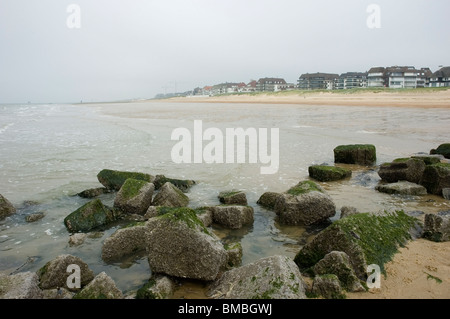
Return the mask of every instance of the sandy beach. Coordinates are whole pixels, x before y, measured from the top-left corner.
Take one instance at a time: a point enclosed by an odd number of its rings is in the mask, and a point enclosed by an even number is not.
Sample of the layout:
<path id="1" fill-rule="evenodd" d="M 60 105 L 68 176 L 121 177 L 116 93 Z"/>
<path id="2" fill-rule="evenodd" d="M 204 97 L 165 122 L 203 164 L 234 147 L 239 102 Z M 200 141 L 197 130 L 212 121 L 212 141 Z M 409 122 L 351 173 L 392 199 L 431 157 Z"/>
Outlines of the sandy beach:
<path id="1" fill-rule="evenodd" d="M 245 94 L 229 95 L 210 97 L 178 97 L 158 101 L 193 103 L 248 103 L 271 104 L 288 104 L 311 105 L 332 105 L 355 106 L 378 106 L 401 107 L 440 108 L 450 108 L 450 90 L 443 90 L 415 89 L 417 90 L 393 91 L 383 90 L 377 91 L 373 90 L 366 92 L 355 92 L 347 93 L 344 91 L 325 92 L 303 91 L 296 91 L 280 92 L 268 94 Z"/>

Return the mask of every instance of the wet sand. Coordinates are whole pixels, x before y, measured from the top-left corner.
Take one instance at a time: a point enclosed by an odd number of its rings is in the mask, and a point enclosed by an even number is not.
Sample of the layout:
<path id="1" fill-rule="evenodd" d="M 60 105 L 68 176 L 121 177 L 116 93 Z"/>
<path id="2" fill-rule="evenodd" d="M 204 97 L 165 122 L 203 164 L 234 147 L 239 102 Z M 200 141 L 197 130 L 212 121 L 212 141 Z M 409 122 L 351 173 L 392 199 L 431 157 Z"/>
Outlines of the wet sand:
<path id="1" fill-rule="evenodd" d="M 248 103 L 271 104 L 292 104 L 315 105 L 331 105 L 354 106 L 382 106 L 434 108 L 450 108 L 450 90 L 439 90 L 439 91 L 424 89 L 425 90 L 398 91 L 360 92 L 355 93 L 333 92 L 301 92 L 297 91 L 287 92 L 281 92 L 269 94 L 244 94 L 230 95 L 211 97 L 178 97 L 158 101 L 197 103 Z"/>
<path id="2" fill-rule="evenodd" d="M 394 256 L 393 260 L 386 264 L 386 277 L 381 275 L 381 287 L 364 293 L 347 293 L 347 299 L 450 299 L 450 242 L 436 243 L 424 239 L 420 239 L 408 243 L 405 248 L 400 248 L 398 253 Z"/>

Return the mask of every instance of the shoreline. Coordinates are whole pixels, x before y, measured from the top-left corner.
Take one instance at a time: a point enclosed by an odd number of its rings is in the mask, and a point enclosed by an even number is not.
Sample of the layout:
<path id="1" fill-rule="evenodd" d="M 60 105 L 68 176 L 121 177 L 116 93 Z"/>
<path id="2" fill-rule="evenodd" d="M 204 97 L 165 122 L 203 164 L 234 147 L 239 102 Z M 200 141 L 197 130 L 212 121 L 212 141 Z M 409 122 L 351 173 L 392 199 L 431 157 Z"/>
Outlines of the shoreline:
<path id="1" fill-rule="evenodd" d="M 348 93 L 342 92 L 334 92 L 294 91 L 271 93 L 226 95 L 221 96 L 201 97 L 176 97 L 167 99 L 153 100 L 146 100 L 145 102 L 178 103 L 220 103 L 253 104 L 277 104 L 310 105 L 345 106 L 395 107 L 443 108 L 450 108 L 450 89 L 427 91 L 425 88 L 423 91 L 419 90 L 409 91 L 376 91 Z M 144 102 L 140 101 L 136 103 Z"/>

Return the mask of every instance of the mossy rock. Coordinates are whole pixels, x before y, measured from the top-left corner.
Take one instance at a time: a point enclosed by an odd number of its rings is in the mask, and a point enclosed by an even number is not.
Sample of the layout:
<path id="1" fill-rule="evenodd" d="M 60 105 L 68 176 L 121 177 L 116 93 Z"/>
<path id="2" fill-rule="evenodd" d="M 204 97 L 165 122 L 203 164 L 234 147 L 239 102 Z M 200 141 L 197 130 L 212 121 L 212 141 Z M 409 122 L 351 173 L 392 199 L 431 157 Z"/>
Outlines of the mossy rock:
<path id="1" fill-rule="evenodd" d="M 313 266 L 327 254 L 333 251 L 341 251 L 346 253 L 349 257 L 353 268 L 356 274 L 360 279 L 365 280 L 367 265 L 376 264 L 384 271 L 384 264 L 391 260 L 392 256 L 397 252 L 399 246 L 403 246 L 411 237 L 411 232 L 415 230 L 418 226 L 418 219 L 409 216 L 402 211 L 398 211 L 394 213 L 386 213 L 383 215 L 376 215 L 368 213 L 363 213 L 349 216 L 343 219 L 338 220 L 321 232 L 309 243 L 304 246 L 296 256 L 294 260 L 301 270 L 307 270 Z"/>
<path id="2" fill-rule="evenodd" d="M 437 242 L 443 242 L 450 241 L 450 211 L 445 212 L 441 212 L 436 215 L 434 214 L 427 214 L 425 217 L 425 221 L 423 237 L 429 240 Z"/>
<path id="3" fill-rule="evenodd" d="M 16 212 L 16 208 L 4 197 L 0 194 L 0 220 L 4 218 L 12 215 Z"/>
<path id="4" fill-rule="evenodd" d="M 424 171 L 420 184 L 424 186 L 427 189 L 428 193 L 442 196 L 442 190 L 445 188 L 450 188 L 450 163 L 437 163 L 439 164 L 427 165 Z"/>
<path id="5" fill-rule="evenodd" d="M 184 192 L 187 192 L 190 188 L 196 184 L 196 182 L 192 180 L 185 180 L 169 178 L 163 175 L 156 175 L 154 182 L 153 182 L 155 186 L 155 189 L 158 190 L 167 182 L 169 182 L 175 186 L 179 189 Z"/>
<path id="6" fill-rule="evenodd" d="M 106 274 L 105 272 L 101 272 L 85 287 L 72 298 L 75 299 L 123 299 L 123 295 L 120 289 L 118 289 L 113 279 Z"/>
<path id="7" fill-rule="evenodd" d="M 111 192 L 105 187 L 100 187 L 99 188 L 95 188 L 84 190 L 76 195 L 83 198 L 92 199 L 106 193 Z"/>
<path id="8" fill-rule="evenodd" d="M 273 210 L 278 199 L 282 196 L 280 193 L 270 192 L 266 192 L 258 199 L 257 204 L 258 204 L 268 209 Z"/>
<path id="9" fill-rule="evenodd" d="M 231 205 L 240 205 L 247 206 L 248 204 L 246 196 L 244 192 L 240 191 L 223 191 L 225 192 L 220 192 L 218 196 L 220 202 L 224 204 Z"/>
<path id="10" fill-rule="evenodd" d="M 323 194 L 323 190 L 320 186 L 315 183 L 311 181 L 301 181 L 296 185 L 288 190 L 286 193 L 290 195 L 298 196 L 304 194 L 314 191 L 322 192 Z"/>
<path id="11" fill-rule="evenodd" d="M 118 217 L 116 212 L 108 208 L 98 199 L 94 199 L 76 210 L 67 216 L 64 220 L 64 224 L 69 232 L 87 232 L 98 227 L 103 226 L 115 221 Z"/>
<path id="12" fill-rule="evenodd" d="M 412 183 L 419 184 L 421 180 L 426 167 L 425 161 L 421 159 L 417 158 L 399 158 L 390 163 L 386 163 L 381 165 L 378 173 L 382 180 L 388 183 L 395 183 L 401 181 L 407 181 Z"/>
<path id="13" fill-rule="evenodd" d="M 345 299 L 346 297 L 345 293 L 341 287 L 339 279 L 336 275 L 332 274 L 325 274 L 323 275 L 319 275 L 315 277 L 313 283 L 311 292 L 313 296 L 321 296 L 326 299 Z"/>
<path id="14" fill-rule="evenodd" d="M 173 295 L 175 287 L 174 283 L 169 277 L 165 276 L 157 275 L 150 278 L 148 282 L 138 290 L 135 299 L 169 299 Z"/>
<path id="15" fill-rule="evenodd" d="M 437 164 L 441 162 L 441 159 L 439 157 L 435 156 L 412 156 L 411 158 L 415 159 L 419 159 L 423 161 L 426 165 L 430 165 Z"/>
<path id="16" fill-rule="evenodd" d="M 116 191 L 120 190 L 120 189 L 127 179 L 131 178 L 136 180 L 140 180 L 148 182 L 153 182 L 155 178 L 151 175 L 143 173 L 135 172 L 118 171 L 105 169 L 98 173 L 97 177 L 100 183 L 110 190 L 114 190 Z"/>
<path id="17" fill-rule="evenodd" d="M 446 144 L 442 144 L 436 149 L 432 149 L 430 152 L 431 155 L 435 154 L 439 154 L 444 156 L 445 158 L 450 159 L 450 143 L 444 143 Z"/>
<path id="18" fill-rule="evenodd" d="M 351 170 L 338 167 L 330 166 L 318 165 L 308 167 L 309 176 L 312 178 L 322 182 L 336 181 L 351 177 L 352 173 Z"/>
<path id="19" fill-rule="evenodd" d="M 189 203 L 189 197 L 185 195 L 182 191 L 171 183 L 167 181 L 160 189 L 158 193 L 155 196 L 152 203 L 153 206 L 177 207 L 186 207 Z"/>
<path id="20" fill-rule="evenodd" d="M 335 163 L 357 164 L 360 165 L 373 165 L 376 161 L 376 146 L 369 144 L 356 144 L 354 145 L 340 145 L 334 149 L 334 155 Z"/>

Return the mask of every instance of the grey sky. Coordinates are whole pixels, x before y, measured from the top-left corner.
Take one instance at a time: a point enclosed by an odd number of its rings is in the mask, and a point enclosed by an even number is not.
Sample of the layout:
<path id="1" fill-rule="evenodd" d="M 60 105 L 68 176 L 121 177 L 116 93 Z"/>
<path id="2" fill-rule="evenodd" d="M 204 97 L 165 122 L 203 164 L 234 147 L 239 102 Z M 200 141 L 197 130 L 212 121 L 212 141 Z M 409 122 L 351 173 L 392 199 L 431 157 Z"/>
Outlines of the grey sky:
<path id="1" fill-rule="evenodd" d="M 316 0 L 312 1 L 288 0 L 71 0 L 0 0 L 0 103 L 93 101 L 138 98 L 150 98 L 159 93 L 188 90 L 195 87 L 227 82 L 245 82 L 262 77 L 283 77 L 289 82 L 295 82 L 302 73 L 321 72 L 343 73 L 349 71 L 366 71 L 373 66 L 410 65 L 437 70 L 439 65 L 449 65 L 448 17 L 450 0 Z M 366 22 L 369 15 L 365 10 L 373 2 L 381 7 L 381 29 L 368 29 Z M 70 14 L 65 10 L 72 2 L 80 7 L 81 29 L 68 29 L 66 22 Z"/>

